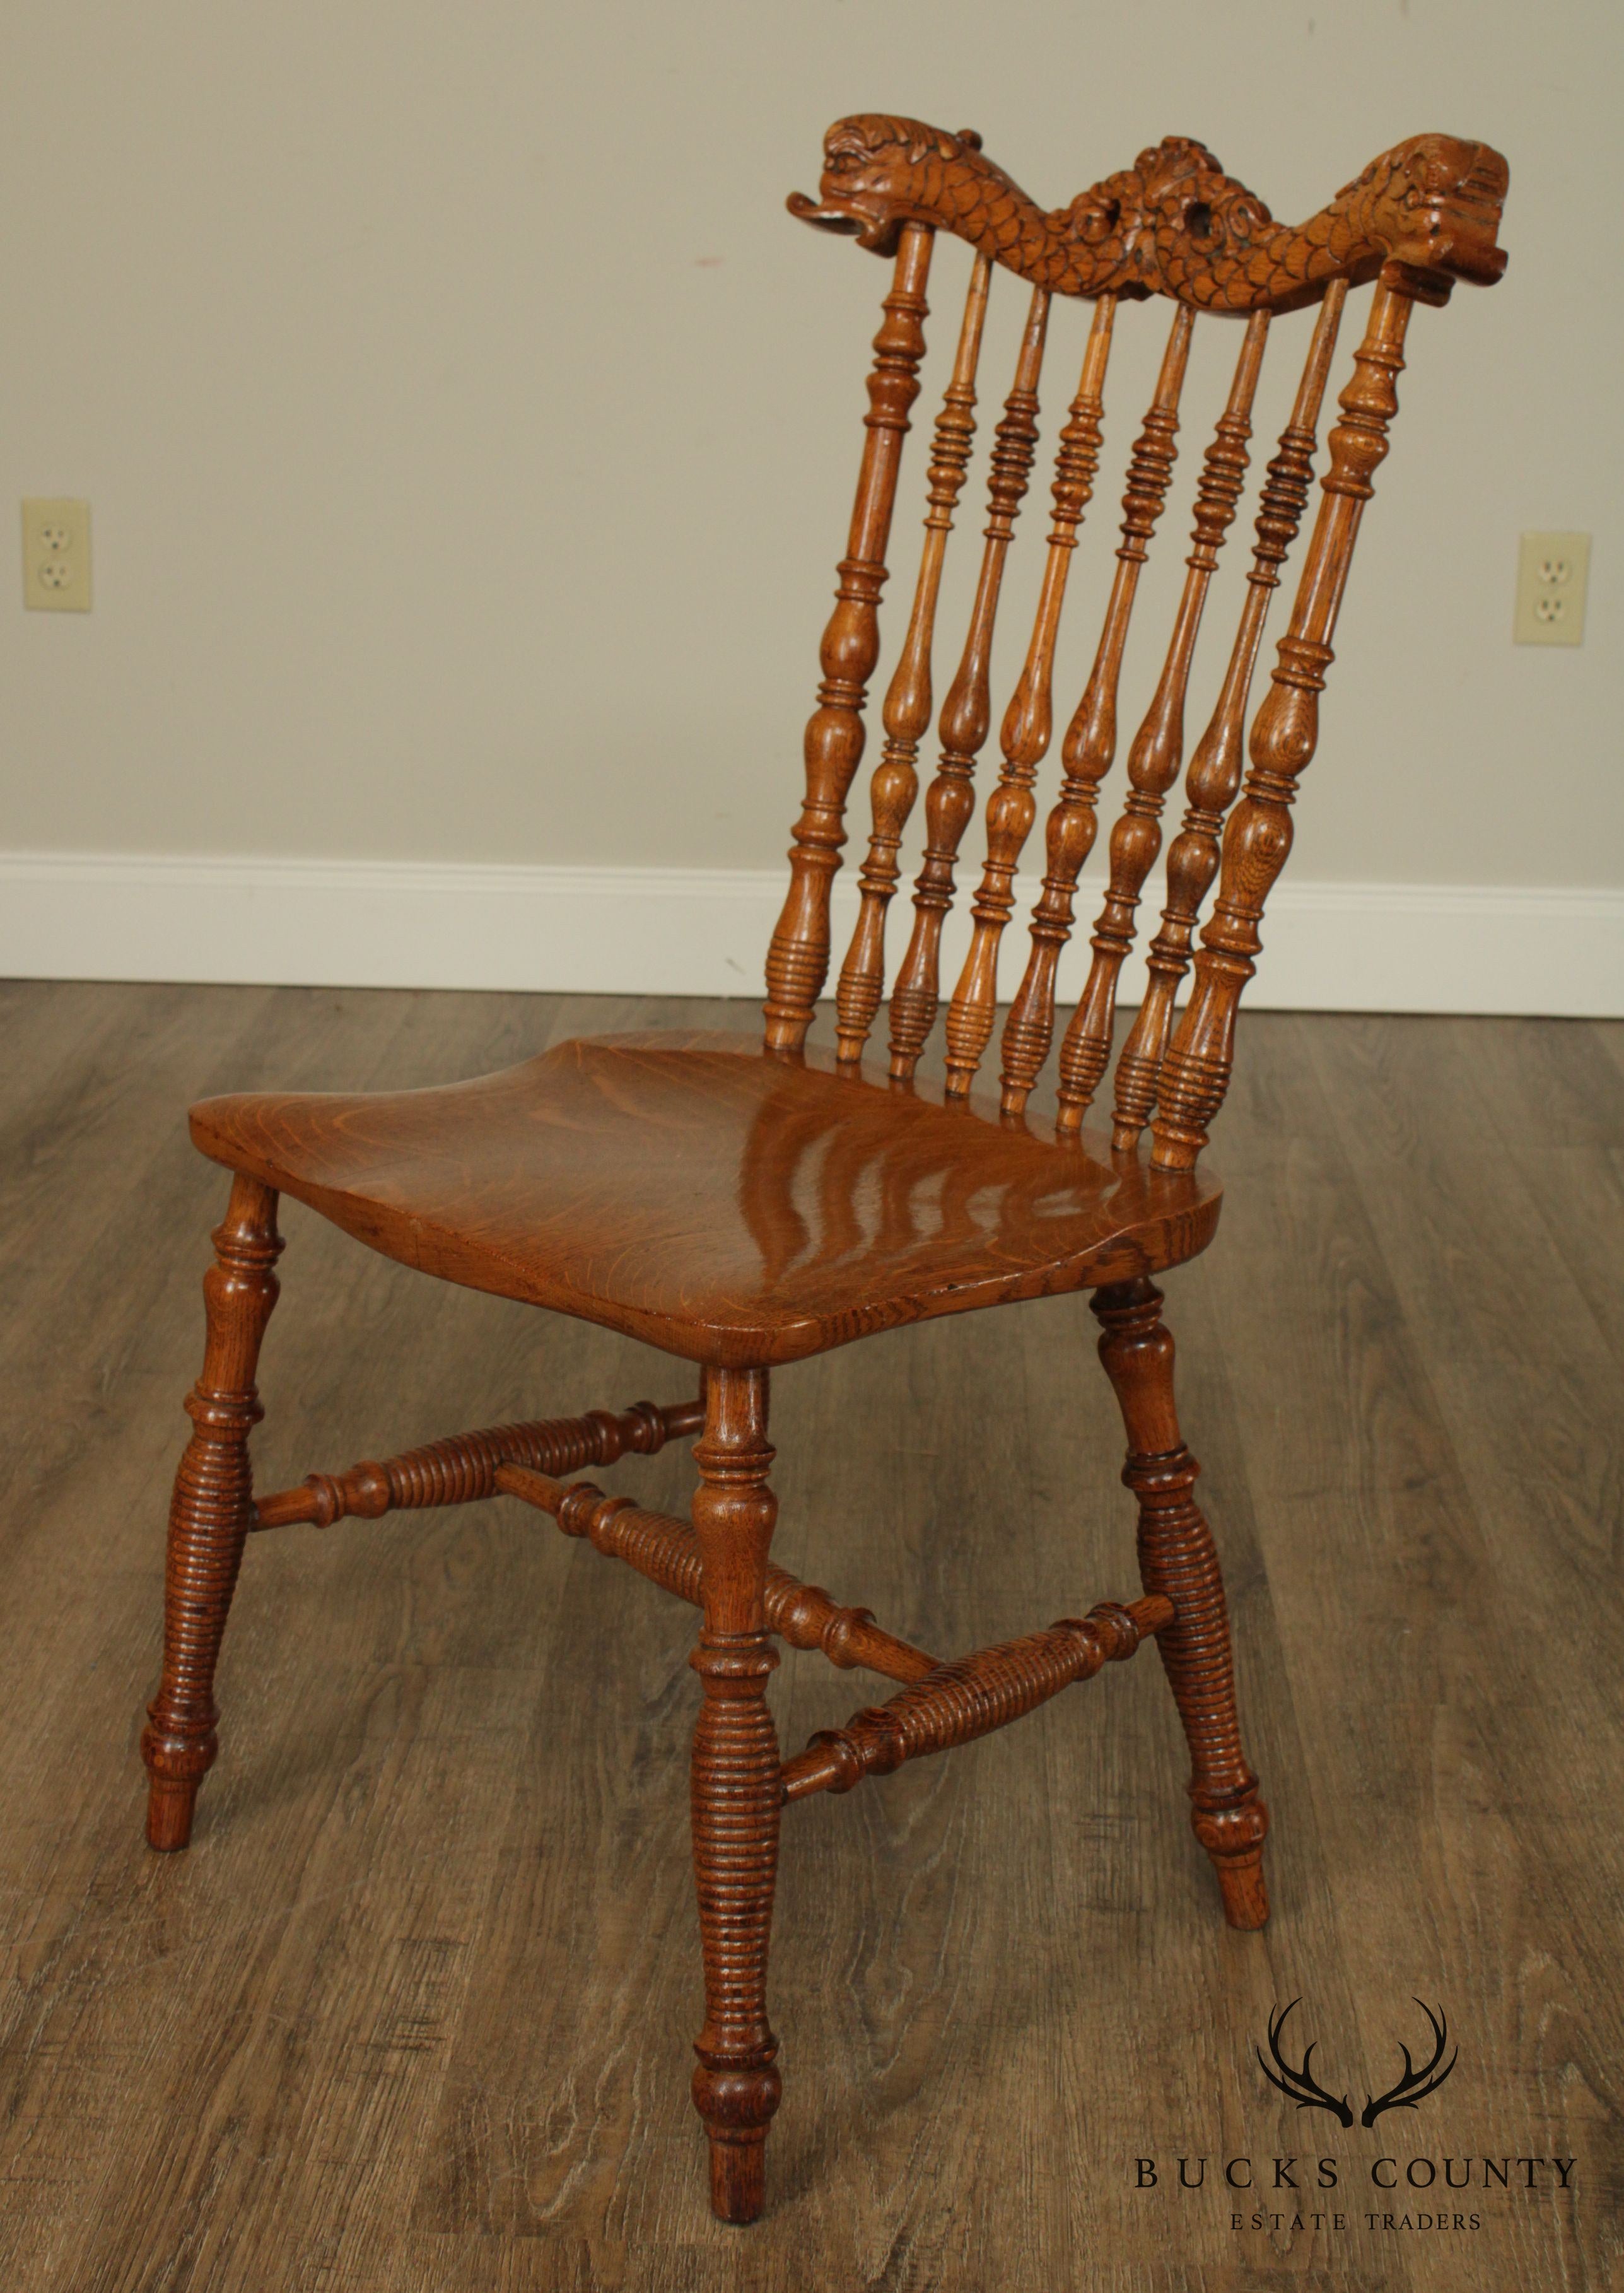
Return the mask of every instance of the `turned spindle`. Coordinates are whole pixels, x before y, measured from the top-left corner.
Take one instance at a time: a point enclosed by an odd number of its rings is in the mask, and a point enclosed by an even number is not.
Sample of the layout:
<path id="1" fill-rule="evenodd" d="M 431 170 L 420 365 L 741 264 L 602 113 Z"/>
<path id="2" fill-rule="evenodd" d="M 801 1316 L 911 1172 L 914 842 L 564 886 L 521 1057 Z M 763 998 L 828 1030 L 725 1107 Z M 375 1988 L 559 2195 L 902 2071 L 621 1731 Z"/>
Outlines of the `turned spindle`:
<path id="1" fill-rule="evenodd" d="M 1046 334 L 1050 296 L 1039 289 L 1030 302 L 1012 387 L 995 433 L 989 481 L 989 515 L 975 596 L 964 651 L 941 713 L 941 761 L 925 798 L 926 850 L 913 896 L 914 920 L 909 941 L 893 987 L 890 1006 L 890 1074 L 898 1081 L 910 1080 L 938 1013 L 941 937 L 954 897 L 956 861 L 964 832 L 974 813 L 974 768 L 990 731 L 991 648 L 1007 555 L 1035 456 L 1039 382 Z"/>
<path id="2" fill-rule="evenodd" d="M 1184 703 L 1208 590 L 1239 501 L 1248 464 L 1251 408 L 1267 338 L 1269 312 L 1254 313 L 1246 329 L 1227 401 L 1206 454 L 1197 489 L 1192 549 L 1167 656 L 1149 710 L 1129 749 L 1127 797 L 1110 838 L 1108 889 L 1091 939 L 1092 960 L 1085 989 L 1062 1045 L 1058 1064 L 1061 1122 L 1069 1128 L 1080 1122 L 1110 1059 L 1119 977 L 1135 939 L 1136 914 L 1144 881 L 1159 851 L 1161 807 L 1183 763 Z"/>
<path id="3" fill-rule="evenodd" d="M 921 560 L 909 628 L 882 711 L 885 743 L 871 784 L 871 836 L 860 878 L 860 912 L 836 993 L 837 1057 L 844 1064 L 860 1061 L 884 988 L 885 920 L 900 879 L 898 850 L 917 793 L 917 747 L 932 719 L 932 643 L 946 547 L 974 437 L 975 381 L 990 280 L 991 263 L 982 255 L 973 266 L 953 370 L 934 428 Z"/>
<path id="4" fill-rule="evenodd" d="M 1090 676 L 1062 746 L 1062 791 L 1046 823 L 1046 875 L 1031 923 L 1029 960 L 1006 1024 L 1005 1043 L 1008 1105 L 1019 1104 L 1046 1058 L 1053 1031 L 1055 984 L 1059 958 L 1071 935 L 1075 883 L 1095 840 L 1097 790 L 1115 755 L 1118 684 L 1140 574 L 1164 501 L 1176 451 L 1177 412 L 1188 358 L 1194 315 L 1182 304 L 1175 312 L 1151 405 L 1130 454 L 1120 544 L 1103 626 Z M 990 1033 L 990 1013 L 979 1048 L 966 1030 L 966 1054 L 974 1048 L 976 1063 Z M 966 1090 L 974 1066 L 960 1077 Z"/>
<path id="5" fill-rule="evenodd" d="M 1254 554 L 1234 645 L 1212 717 L 1193 753 L 1186 779 L 1186 809 L 1178 834 L 1168 849 L 1167 900 L 1160 925 L 1147 951 L 1148 987 L 1116 1066 L 1112 1145 L 1119 1153 L 1133 1150 L 1153 1106 L 1179 986 L 1188 970 L 1194 930 L 1219 864 L 1219 833 L 1241 782 L 1247 708 L 1270 603 L 1308 501 L 1321 407 L 1347 289 L 1345 280 L 1336 280 L 1328 289 L 1317 317 L 1293 409 L 1261 489 Z"/>
<path id="6" fill-rule="evenodd" d="M 588 1482 L 567 1483 L 529 1467 L 504 1463 L 496 1471 L 495 1488 L 552 1515 L 564 1534 L 584 1538 L 602 1554 L 620 1560 L 650 1581 L 695 1607 L 703 1605 L 702 1572 L 699 1544 L 691 1525 L 637 1506 L 629 1499 L 610 1495 Z M 936 1658 L 880 1629 L 867 1608 L 840 1606 L 821 1587 L 805 1584 L 773 1564 L 767 1570 L 763 1605 L 772 1632 L 799 1649 L 817 1649 L 840 1669 L 869 1669 L 899 1681 L 916 1681 L 936 1668 Z"/>
<path id="7" fill-rule="evenodd" d="M 870 1775 L 889 1774 L 907 1761 L 962 1746 L 1026 1715 L 1073 1682 L 1092 1677 L 1104 1664 L 1131 1657 L 1145 1637 L 1168 1628 L 1175 1612 L 1166 1597 L 1153 1596 L 1128 1605 L 1099 1603 L 1085 1619 L 1065 1619 L 1020 1640 L 978 1650 L 942 1665 L 882 1706 L 860 1712 L 843 1730 L 820 1731 L 782 1770 L 782 1796 L 788 1803 L 823 1790 L 843 1794 Z"/>
<path id="8" fill-rule="evenodd" d="M 1035 814 L 1034 787 L 1038 766 L 1047 751 L 1052 733 L 1054 652 L 1078 531 L 1093 494 L 1103 436 L 1103 394 L 1112 336 L 1117 298 L 1105 296 L 1095 307 L 1077 390 L 1059 438 L 1053 491 L 1053 515 L 1039 597 L 1022 673 L 1001 726 L 1002 770 L 987 807 L 987 863 L 972 911 L 973 932 L 966 961 L 948 1014 L 946 1028 L 949 1090 L 967 1090 L 994 1024 L 998 947 L 1014 903 L 1014 869 Z"/>
<path id="9" fill-rule="evenodd" d="M 703 1421 L 703 1401 L 662 1406 L 642 1401 L 621 1412 L 593 1411 L 575 1419 L 527 1422 L 454 1435 L 386 1460 L 360 1462 L 340 1474 L 311 1473 L 301 1487 L 271 1494 L 255 1503 L 249 1527 L 258 1532 L 300 1522 L 328 1527 L 348 1517 L 377 1519 L 394 1510 L 432 1508 L 477 1502 L 495 1495 L 504 1464 L 522 1465 L 553 1474 L 575 1471 L 586 1464 L 610 1464 L 627 1453 L 652 1455 L 674 1438 L 698 1430 Z"/>

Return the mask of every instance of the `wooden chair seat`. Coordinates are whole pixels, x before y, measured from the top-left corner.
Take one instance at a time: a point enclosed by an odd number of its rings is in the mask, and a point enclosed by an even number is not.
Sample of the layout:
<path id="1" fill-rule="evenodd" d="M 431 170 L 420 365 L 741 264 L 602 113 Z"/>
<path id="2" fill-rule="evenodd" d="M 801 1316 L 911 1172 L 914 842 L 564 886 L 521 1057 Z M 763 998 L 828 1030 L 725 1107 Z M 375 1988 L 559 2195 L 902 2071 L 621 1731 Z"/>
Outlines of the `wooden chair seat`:
<path id="1" fill-rule="evenodd" d="M 1212 1236 L 1222 1191 L 1211 1171 L 1164 1174 L 1135 1157 L 1112 1158 L 1107 1137 L 998 1120 L 995 1104 L 937 1101 L 812 1053 L 804 1065 L 764 1054 L 758 1037 L 665 1033 L 575 1040 L 507 1071 L 442 1088 L 362 1094 L 239 1095 L 206 1099 L 191 1111 L 191 1136 L 203 1153 L 304 1203 L 378 1251 L 445 1279 L 592 1319 L 703 1364 L 778 1365 L 904 1321 L 1151 1275 L 1196 1254 Z"/>

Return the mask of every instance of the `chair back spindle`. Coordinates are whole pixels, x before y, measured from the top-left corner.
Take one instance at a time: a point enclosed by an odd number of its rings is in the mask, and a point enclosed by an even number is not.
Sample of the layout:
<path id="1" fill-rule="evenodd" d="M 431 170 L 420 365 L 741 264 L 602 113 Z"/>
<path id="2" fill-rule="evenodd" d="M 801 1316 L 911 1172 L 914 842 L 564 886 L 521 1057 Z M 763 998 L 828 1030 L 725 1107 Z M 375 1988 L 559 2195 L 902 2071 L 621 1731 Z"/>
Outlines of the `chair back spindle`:
<path id="1" fill-rule="evenodd" d="M 979 255 L 974 262 L 953 370 L 934 428 L 920 565 L 907 635 L 884 704 L 885 748 L 871 783 L 871 831 L 868 855 L 860 876 L 860 911 L 836 994 L 837 1057 L 843 1064 L 860 1061 L 883 993 L 885 917 L 899 880 L 897 853 L 917 794 L 917 751 L 933 715 L 932 655 L 936 610 L 946 547 L 975 436 L 975 385 L 992 266 L 990 257 Z"/>
<path id="2" fill-rule="evenodd" d="M 1281 640 L 1270 688 L 1252 725 L 1246 790 L 1225 830 L 1218 894 L 1196 959 L 1194 989 L 1164 1064 L 1151 1158 L 1156 1168 L 1193 1169 L 1227 1089 L 1240 998 L 1261 950 L 1260 924 L 1268 893 L 1285 865 L 1293 839 L 1290 814 L 1297 780 L 1313 758 L 1318 741 L 1318 701 L 1333 654 L 1330 644 L 1365 503 L 1372 496 L 1374 474 L 1388 450 L 1387 430 L 1398 405 L 1395 385 L 1415 297 L 1384 276 L 1376 291 L 1364 339 L 1355 355 L 1355 374 L 1338 401 L 1344 418 L 1331 430 L 1321 499 L 1288 634 Z"/>
<path id="3" fill-rule="evenodd" d="M 989 517 L 974 600 L 962 657 L 941 712 L 941 762 L 925 799 L 926 849 L 913 897 L 915 918 L 907 950 L 896 976 L 890 1004 L 890 1074 L 897 1081 L 911 1079 L 938 1009 L 941 935 L 952 903 L 957 849 L 974 807 L 974 767 L 990 731 L 991 649 L 1006 563 L 1016 519 L 1029 483 L 1038 436 L 1038 385 L 1046 336 L 1050 295 L 1038 288 L 1031 298 L 1012 387 L 995 433 L 989 479 Z"/>
<path id="4" fill-rule="evenodd" d="M 1195 314 L 1182 304 L 1176 310 L 1152 399 L 1130 456 L 1116 570 L 1091 673 L 1062 746 L 1062 786 L 1046 828 L 1046 875 L 1031 922 L 1029 960 L 1004 1030 L 1002 1101 L 1006 1113 L 1021 1109 L 1046 1057 L 1053 1035 L 1057 964 L 1071 933 L 1075 885 L 1095 840 L 1097 790 L 1115 757 L 1120 670 L 1141 574 L 1163 506 L 1176 453 L 1177 417 Z"/>
<path id="5" fill-rule="evenodd" d="M 885 558 L 901 452 L 925 347 L 925 292 L 933 240 L 932 226 L 910 222 L 901 228 L 891 292 L 886 296 L 868 385 L 866 437 L 845 557 L 840 565 L 836 604 L 820 648 L 823 679 L 804 737 L 805 799 L 793 834 L 788 891 L 766 962 L 765 1043 L 773 1051 L 802 1047 L 829 965 L 829 895 L 843 847 L 844 799 L 862 754 L 867 684 L 878 656 L 878 601 L 886 576 Z"/>
<path id="6" fill-rule="evenodd" d="M 1107 295 L 1097 301 L 1075 394 L 1059 437 L 1052 490 L 1053 515 L 1038 604 L 1022 671 L 1000 728 L 1002 771 L 988 807 L 988 858 L 974 908 L 971 947 L 947 1017 L 947 1085 L 950 1096 L 967 1090 L 990 1030 L 1000 934 L 1013 907 L 1013 869 L 1029 834 L 1035 808 L 1031 790 L 1052 735 L 1054 662 L 1069 572 L 1082 519 L 1091 500 L 1103 437 L 1103 395 L 1118 298 Z"/>
<path id="7" fill-rule="evenodd" d="M 1116 1066 L 1113 1146 L 1119 1153 L 1132 1150 L 1151 1114 L 1169 1036 L 1177 990 L 1188 969 L 1194 929 L 1219 864 L 1219 831 L 1240 787 L 1244 759 L 1246 711 L 1269 606 L 1308 500 L 1321 406 L 1347 291 L 1345 278 L 1331 281 L 1319 312 L 1293 409 L 1262 488 L 1253 558 L 1234 646 L 1212 717 L 1193 754 L 1186 780 L 1187 811 L 1168 855 L 1167 901 L 1160 927 L 1149 947 L 1147 991 Z"/>
<path id="8" fill-rule="evenodd" d="M 1091 941 L 1093 954 L 1087 985 L 1060 1049 L 1058 1090 L 1062 1128 L 1079 1125 L 1110 1059 L 1118 981 L 1133 943 L 1141 890 L 1160 847 L 1160 809 L 1183 761 L 1184 701 L 1208 589 L 1236 508 L 1248 462 L 1251 409 L 1268 334 L 1270 312 L 1254 312 L 1247 326 L 1226 404 L 1204 458 L 1197 489 L 1192 551 L 1167 654 L 1152 701 L 1128 751 L 1129 790 L 1110 839 L 1109 888 Z"/>

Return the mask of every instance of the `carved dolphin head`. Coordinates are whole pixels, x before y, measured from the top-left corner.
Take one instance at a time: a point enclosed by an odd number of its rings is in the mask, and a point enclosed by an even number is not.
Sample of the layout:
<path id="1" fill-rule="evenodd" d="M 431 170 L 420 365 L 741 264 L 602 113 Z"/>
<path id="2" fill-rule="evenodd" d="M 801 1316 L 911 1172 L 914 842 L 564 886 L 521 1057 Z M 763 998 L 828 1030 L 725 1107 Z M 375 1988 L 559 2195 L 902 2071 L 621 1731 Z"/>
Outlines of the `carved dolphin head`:
<path id="1" fill-rule="evenodd" d="M 1426 134 L 1409 139 L 1373 163 L 1347 191 L 1376 186 L 1365 223 L 1377 225 L 1393 259 L 1418 270 L 1486 286 L 1498 280 L 1507 268 L 1507 255 L 1496 243 L 1510 174 L 1506 159 L 1490 146 L 1440 134 Z"/>
<path id="2" fill-rule="evenodd" d="M 970 129 L 953 134 L 909 118 L 868 113 L 842 118 L 828 130 L 824 142 L 824 167 L 817 202 L 799 192 L 789 195 L 788 211 L 822 229 L 855 235 L 865 247 L 882 254 L 893 252 L 902 223 L 911 220 L 939 220 L 938 210 L 929 204 L 931 192 L 941 186 L 943 166 L 980 152 L 981 137 Z M 979 166 L 996 178 L 1001 172 L 982 160 Z"/>

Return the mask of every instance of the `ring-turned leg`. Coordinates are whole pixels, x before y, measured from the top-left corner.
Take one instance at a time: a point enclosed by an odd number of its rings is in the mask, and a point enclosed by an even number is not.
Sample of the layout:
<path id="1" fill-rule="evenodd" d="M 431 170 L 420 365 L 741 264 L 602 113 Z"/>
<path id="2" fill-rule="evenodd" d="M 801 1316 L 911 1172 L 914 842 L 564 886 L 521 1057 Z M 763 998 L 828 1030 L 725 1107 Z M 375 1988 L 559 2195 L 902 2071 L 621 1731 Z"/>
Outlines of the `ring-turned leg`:
<path id="1" fill-rule="evenodd" d="M 1262 1927 L 1269 1915 L 1262 1859 L 1269 1817 L 1240 1746 L 1225 1599 L 1216 1548 L 1192 1492 L 1200 1468 L 1179 1436 L 1174 1397 L 1174 1341 L 1161 1317 L 1162 1293 L 1143 1278 L 1098 1291 L 1091 1304 L 1104 1330 L 1099 1350 L 1122 1412 L 1129 1441 L 1123 1479 L 1139 1501 L 1138 1553 L 1143 1586 L 1173 1600 L 1176 1622 L 1158 1636 L 1158 1646 L 1185 1730 L 1192 1759 L 1192 1826 L 1213 1862 L 1229 1924 L 1244 1930 Z"/>
<path id="2" fill-rule="evenodd" d="M 764 2136 L 781 2094 L 776 2040 L 766 2018 L 765 1981 L 780 1827 L 780 1751 L 764 1687 L 779 1659 L 766 1627 L 763 1596 L 777 1504 L 765 1483 L 773 1454 L 766 1437 L 768 1378 L 764 1371 L 713 1370 L 707 1374 L 707 1424 L 694 1452 L 701 1478 L 692 1509 L 702 1567 L 703 1625 L 691 1663 L 704 1684 L 691 1768 L 692 1842 L 704 1965 L 706 2013 L 691 2091 L 709 2139 L 712 2208 L 721 2220 L 747 2224 L 763 2210 Z"/>
<path id="3" fill-rule="evenodd" d="M 147 1837 L 155 1850 L 175 1851 L 188 1845 L 198 1788 L 218 1750 L 213 1681 L 251 1512 L 248 1434 L 263 1414 L 254 1381 L 261 1341 L 279 1290 L 273 1268 L 282 1246 L 276 1227 L 277 1194 L 254 1178 L 236 1176 L 225 1219 L 212 1236 L 217 1260 L 204 1279 L 207 1338 L 203 1372 L 184 1405 L 195 1425 L 177 1471 L 169 1516 L 162 1679 L 141 1742 L 149 1778 Z"/>

